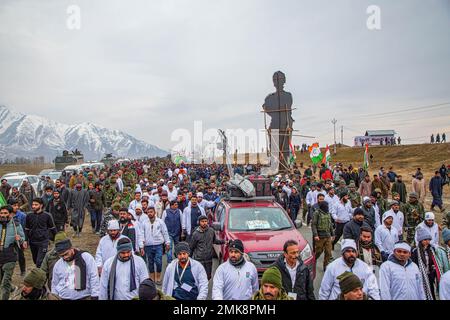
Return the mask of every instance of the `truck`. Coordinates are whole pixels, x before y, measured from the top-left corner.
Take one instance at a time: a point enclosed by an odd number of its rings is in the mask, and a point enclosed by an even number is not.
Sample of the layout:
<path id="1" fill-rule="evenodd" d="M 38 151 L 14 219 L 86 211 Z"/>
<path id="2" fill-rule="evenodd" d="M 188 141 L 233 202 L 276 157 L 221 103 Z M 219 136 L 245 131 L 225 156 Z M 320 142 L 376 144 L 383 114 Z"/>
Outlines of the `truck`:
<path id="1" fill-rule="evenodd" d="M 77 149 L 73 150 L 75 151 L 70 152 L 67 150 L 63 151 L 61 156 L 57 156 L 54 160 L 55 166 L 55 170 L 59 171 L 63 170 L 66 166 L 71 165 L 78 165 L 84 163 L 84 157 L 82 153 Z"/>

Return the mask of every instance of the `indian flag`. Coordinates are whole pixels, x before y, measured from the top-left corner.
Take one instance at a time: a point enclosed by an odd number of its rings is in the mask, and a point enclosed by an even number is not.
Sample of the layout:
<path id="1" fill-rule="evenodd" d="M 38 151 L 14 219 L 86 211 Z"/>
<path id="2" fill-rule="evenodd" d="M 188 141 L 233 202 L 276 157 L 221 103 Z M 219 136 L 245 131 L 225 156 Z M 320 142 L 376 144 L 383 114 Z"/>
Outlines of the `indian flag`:
<path id="1" fill-rule="evenodd" d="M 290 156 L 289 163 L 291 164 L 295 163 L 296 157 L 295 150 L 293 146 L 291 141 L 289 141 L 290 153 L 291 153 Z"/>
<path id="2" fill-rule="evenodd" d="M 315 164 L 321 161 L 323 157 L 323 156 L 320 150 L 319 145 L 318 143 L 314 143 L 313 145 L 309 147 L 310 157 L 313 163 Z"/>
<path id="3" fill-rule="evenodd" d="M 8 204 L 7 203 L 7 202 L 4 197 L 2 193 L 0 193 L 0 207 Z"/>
<path id="4" fill-rule="evenodd" d="M 331 160 L 331 156 L 328 144 L 326 147 L 325 156 L 322 160 L 322 163 L 326 163 L 327 167 L 330 160 Z"/>
<path id="5" fill-rule="evenodd" d="M 364 162 L 363 166 L 364 170 L 367 170 L 369 166 L 369 159 L 368 148 L 368 144 L 366 143 L 365 147 L 364 158 Z"/>

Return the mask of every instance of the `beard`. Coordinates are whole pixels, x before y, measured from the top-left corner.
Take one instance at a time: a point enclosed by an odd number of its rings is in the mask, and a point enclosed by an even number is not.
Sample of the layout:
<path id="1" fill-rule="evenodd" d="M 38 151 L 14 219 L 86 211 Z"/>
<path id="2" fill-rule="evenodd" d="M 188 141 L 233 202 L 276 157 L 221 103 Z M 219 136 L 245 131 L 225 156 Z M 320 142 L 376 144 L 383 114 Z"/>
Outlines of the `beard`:
<path id="1" fill-rule="evenodd" d="M 120 217 L 119 222 L 123 224 L 124 223 L 130 222 L 129 221 L 129 219 L 125 218 L 121 218 Z"/>
<path id="2" fill-rule="evenodd" d="M 7 224 L 9 222 L 9 218 L 7 217 L 0 217 L 0 223 L 5 224 Z"/>
<path id="3" fill-rule="evenodd" d="M 347 258 L 344 257 L 345 262 L 350 263 L 348 264 L 353 264 L 356 260 L 356 258 L 352 256 Z"/>
<path id="4" fill-rule="evenodd" d="M 187 263 L 188 259 L 189 258 L 182 258 L 178 260 L 183 263 Z"/>

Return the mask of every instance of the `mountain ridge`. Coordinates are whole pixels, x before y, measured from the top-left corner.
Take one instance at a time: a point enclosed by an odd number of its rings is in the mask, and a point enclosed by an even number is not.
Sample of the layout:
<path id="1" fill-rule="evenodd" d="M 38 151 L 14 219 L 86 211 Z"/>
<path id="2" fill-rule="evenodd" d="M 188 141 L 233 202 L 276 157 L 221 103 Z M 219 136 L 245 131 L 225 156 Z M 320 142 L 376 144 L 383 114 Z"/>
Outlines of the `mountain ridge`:
<path id="1" fill-rule="evenodd" d="M 4 105 L 0 105 L 0 159 L 13 159 L 17 157 L 33 158 L 39 156 L 43 156 L 48 160 L 52 160 L 64 150 L 80 150 L 84 155 L 85 160 L 99 160 L 107 153 L 112 153 L 116 156 L 133 158 L 166 156 L 168 152 L 144 141 L 138 139 L 123 131 L 107 128 L 88 122 L 71 125 L 61 123 L 36 115 L 27 115 L 13 111 Z"/>

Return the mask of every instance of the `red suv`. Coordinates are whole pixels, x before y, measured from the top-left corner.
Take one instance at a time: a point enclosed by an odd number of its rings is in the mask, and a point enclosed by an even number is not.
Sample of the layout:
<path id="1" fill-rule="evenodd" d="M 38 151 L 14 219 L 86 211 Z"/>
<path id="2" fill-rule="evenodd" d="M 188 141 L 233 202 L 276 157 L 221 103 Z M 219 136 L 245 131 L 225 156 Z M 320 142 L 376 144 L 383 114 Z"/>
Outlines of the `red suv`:
<path id="1" fill-rule="evenodd" d="M 238 200 L 221 200 L 217 206 L 214 215 L 214 221 L 212 226 L 216 231 L 216 235 L 218 239 L 223 239 L 227 242 L 232 239 L 239 239 L 243 242 L 246 258 L 256 265 L 260 278 L 263 272 L 274 263 L 283 252 L 283 245 L 288 240 L 296 240 L 299 244 L 302 260 L 310 269 L 313 279 L 315 276 L 315 259 L 313 251 L 310 245 L 303 237 L 297 229 L 301 225 L 301 221 L 292 222 L 287 213 L 277 202 L 266 197 L 266 199 L 260 200 L 254 200 L 242 198 Z M 227 243 L 223 245 L 213 245 L 220 262 L 221 263 L 228 259 Z"/>

